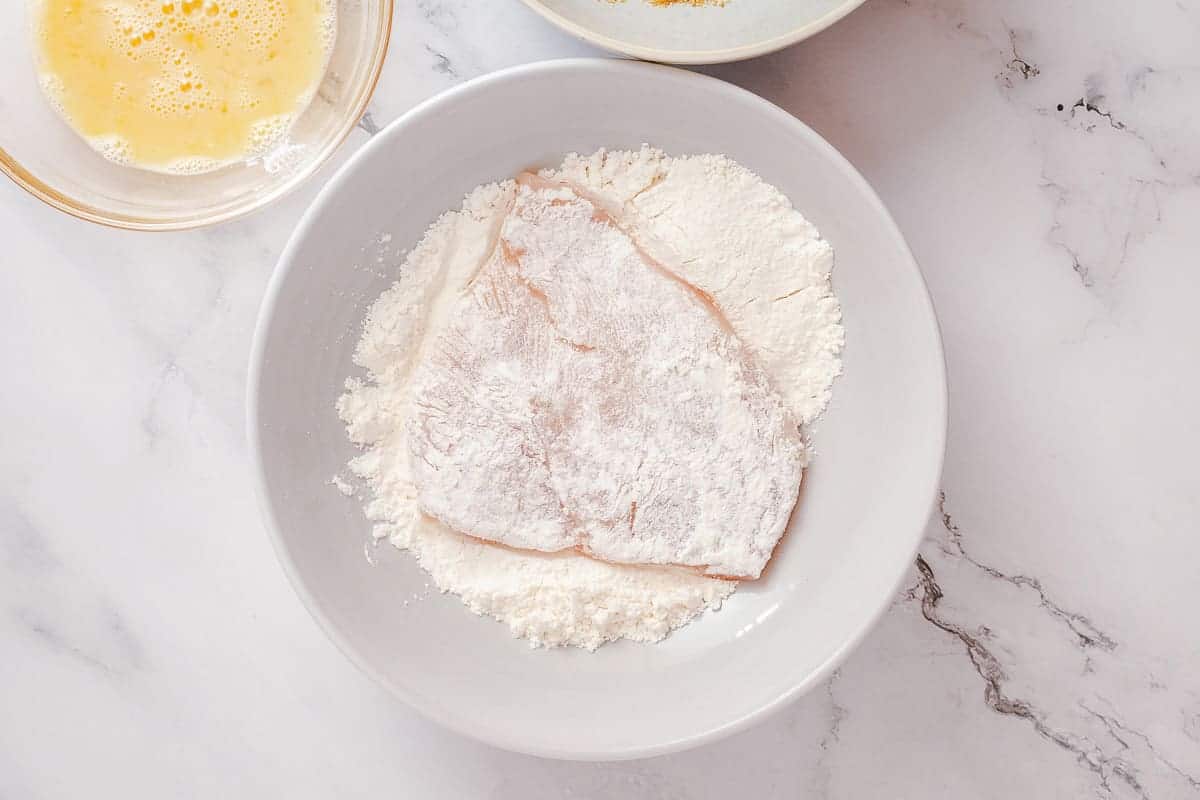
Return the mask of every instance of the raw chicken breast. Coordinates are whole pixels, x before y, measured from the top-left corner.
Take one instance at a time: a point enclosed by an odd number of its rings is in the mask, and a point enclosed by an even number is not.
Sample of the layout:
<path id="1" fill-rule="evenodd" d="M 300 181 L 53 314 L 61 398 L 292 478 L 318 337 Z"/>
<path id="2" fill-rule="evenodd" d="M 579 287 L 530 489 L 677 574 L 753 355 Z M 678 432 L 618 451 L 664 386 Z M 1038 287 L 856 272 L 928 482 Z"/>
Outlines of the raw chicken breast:
<path id="1" fill-rule="evenodd" d="M 554 552 L 571 548 L 613 563 L 684 565 L 720 577 L 758 578 L 786 526 L 798 494 L 805 454 L 798 426 L 761 368 L 733 333 L 709 298 L 646 257 L 611 217 L 569 187 L 524 175 L 494 251 L 474 277 L 416 371 L 407 430 L 414 481 L 422 510 L 462 533 L 517 548 Z"/>

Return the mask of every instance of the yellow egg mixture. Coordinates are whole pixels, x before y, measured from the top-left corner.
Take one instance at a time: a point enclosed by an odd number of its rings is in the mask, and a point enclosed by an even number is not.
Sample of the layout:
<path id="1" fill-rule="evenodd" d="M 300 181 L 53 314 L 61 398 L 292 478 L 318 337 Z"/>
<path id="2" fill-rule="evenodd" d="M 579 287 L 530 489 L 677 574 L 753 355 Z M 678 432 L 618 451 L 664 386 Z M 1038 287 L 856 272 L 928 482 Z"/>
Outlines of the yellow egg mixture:
<path id="1" fill-rule="evenodd" d="M 105 156 L 117 162 L 162 171 L 189 173 L 202 172 L 263 153 L 278 141 L 312 97 L 324 71 L 335 33 L 335 0 L 37 0 L 33 21 L 42 86 L 69 123 Z"/>

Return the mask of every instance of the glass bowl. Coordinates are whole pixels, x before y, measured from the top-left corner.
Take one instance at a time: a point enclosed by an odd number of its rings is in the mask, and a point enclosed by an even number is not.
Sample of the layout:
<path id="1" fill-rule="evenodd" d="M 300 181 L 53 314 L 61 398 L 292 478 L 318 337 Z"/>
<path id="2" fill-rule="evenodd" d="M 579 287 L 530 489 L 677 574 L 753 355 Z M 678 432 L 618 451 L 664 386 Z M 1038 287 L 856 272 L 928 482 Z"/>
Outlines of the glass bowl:
<path id="1" fill-rule="evenodd" d="M 26 190 L 52 206 L 82 219 L 121 228 L 140 230 L 180 230 L 212 224 L 242 216 L 277 199 L 317 170 L 350 132 L 364 112 L 379 77 L 389 41 L 392 18 L 392 0 L 337 0 L 337 33 L 329 63 L 312 103 L 295 121 L 285 141 L 261 157 L 197 175 L 171 175 L 118 165 L 106 160 L 69 127 L 44 96 L 37 77 L 29 20 L 0 26 L 0 120 L 0 169 Z M 26 15 L 35 9 L 31 2 L 24 4 Z"/>

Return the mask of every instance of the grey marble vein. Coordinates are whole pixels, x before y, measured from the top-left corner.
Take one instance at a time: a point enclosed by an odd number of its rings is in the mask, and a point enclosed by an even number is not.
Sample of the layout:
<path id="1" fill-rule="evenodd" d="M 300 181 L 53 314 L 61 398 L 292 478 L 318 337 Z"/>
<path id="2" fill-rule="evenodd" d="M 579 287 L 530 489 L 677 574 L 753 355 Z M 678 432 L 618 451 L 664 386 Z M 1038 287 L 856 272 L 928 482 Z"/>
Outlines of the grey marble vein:
<path id="1" fill-rule="evenodd" d="M 990 577 L 1007 582 L 1015 586 L 1032 590 L 1037 594 L 1040 604 L 1052 615 L 1063 622 L 1077 638 L 1083 648 L 1096 647 L 1110 653 L 1117 648 L 1117 643 L 1082 614 L 1067 610 L 1051 599 L 1039 579 L 1023 574 L 1010 575 L 992 566 L 982 563 L 967 552 L 962 533 L 946 508 L 946 496 L 944 491 L 939 494 L 938 509 L 942 524 L 949 537 L 949 546 L 943 545 L 942 550 L 951 556 L 963 559 Z"/>
<path id="2" fill-rule="evenodd" d="M 1123 782 L 1140 797 L 1147 797 L 1143 787 L 1126 765 L 1114 759 L 1086 740 L 1052 727 L 1047 722 L 1044 714 L 1028 701 L 1010 696 L 1004 688 L 1008 677 L 1002 664 L 985 643 L 988 632 L 984 627 L 973 632 L 939 614 L 938 606 L 944 596 L 932 569 L 923 556 L 918 556 L 916 564 L 920 577 L 919 590 L 914 593 L 920 603 L 923 617 L 937 628 L 957 638 L 963 645 L 972 664 L 984 683 L 983 701 L 995 713 L 1026 720 L 1040 737 L 1073 755 L 1081 765 L 1096 775 L 1099 784 L 1107 796 L 1112 796 L 1114 777 Z"/>
<path id="3" fill-rule="evenodd" d="M 365 132 L 369 136 L 373 136 L 378 133 L 380 129 L 379 125 L 375 121 L 372 113 L 369 108 L 360 118 L 356 126 Z"/>

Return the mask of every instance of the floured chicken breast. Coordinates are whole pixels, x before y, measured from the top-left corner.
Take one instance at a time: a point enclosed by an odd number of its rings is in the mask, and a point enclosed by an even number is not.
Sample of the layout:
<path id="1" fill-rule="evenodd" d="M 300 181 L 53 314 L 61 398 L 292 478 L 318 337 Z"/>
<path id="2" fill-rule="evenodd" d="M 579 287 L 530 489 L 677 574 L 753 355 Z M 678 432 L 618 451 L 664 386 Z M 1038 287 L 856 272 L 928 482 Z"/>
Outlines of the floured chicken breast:
<path id="1" fill-rule="evenodd" d="M 517 548 L 551 552 L 572 549 L 615 563 L 681 565 L 721 577 L 757 579 L 785 529 L 799 491 L 805 451 L 797 424 L 761 368 L 731 330 L 710 298 L 645 256 L 612 217 L 567 186 L 524 175 L 493 252 L 470 283 L 414 374 L 407 432 L 413 478 L 422 510 L 462 533 Z"/>

